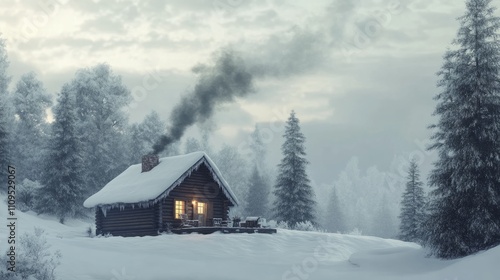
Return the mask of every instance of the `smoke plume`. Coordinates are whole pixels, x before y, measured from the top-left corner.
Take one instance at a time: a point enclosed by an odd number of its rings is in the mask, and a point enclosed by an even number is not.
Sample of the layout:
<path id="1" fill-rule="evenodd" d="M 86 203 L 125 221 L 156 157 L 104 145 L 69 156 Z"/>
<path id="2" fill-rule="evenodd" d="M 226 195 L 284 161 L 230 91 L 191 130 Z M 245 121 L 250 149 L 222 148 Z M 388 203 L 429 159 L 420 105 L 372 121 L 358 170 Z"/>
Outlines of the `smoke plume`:
<path id="1" fill-rule="evenodd" d="M 242 59 L 230 50 L 222 50 L 214 56 L 214 60 L 212 65 L 199 65 L 192 69 L 198 75 L 198 79 L 193 91 L 182 97 L 180 103 L 175 106 L 170 116 L 170 122 L 168 132 L 157 141 L 153 147 L 153 153 L 158 154 L 164 150 L 168 145 L 179 140 L 183 135 L 186 129 L 193 124 L 202 122 L 209 119 L 213 114 L 218 105 L 225 103 L 233 102 L 236 97 L 244 97 L 253 91 L 253 80 L 252 75 L 248 72 Z"/>

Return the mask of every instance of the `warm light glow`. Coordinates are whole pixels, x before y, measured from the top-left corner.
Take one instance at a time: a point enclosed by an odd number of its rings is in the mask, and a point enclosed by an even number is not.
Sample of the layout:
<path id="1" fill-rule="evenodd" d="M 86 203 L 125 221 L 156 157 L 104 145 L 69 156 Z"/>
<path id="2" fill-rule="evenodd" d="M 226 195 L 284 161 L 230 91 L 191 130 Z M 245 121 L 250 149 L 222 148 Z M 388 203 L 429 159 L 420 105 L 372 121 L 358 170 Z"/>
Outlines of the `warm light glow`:
<path id="1" fill-rule="evenodd" d="M 197 209 L 197 213 L 200 214 L 205 214 L 205 203 L 199 202 L 198 201 Z"/>
<path id="2" fill-rule="evenodd" d="M 185 213 L 184 201 L 180 201 L 176 200 L 175 203 L 175 217 L 176 219 L 180 219 L 180 215 Z"/>
<path id="3" fill-rule="evenodd" d="M 193 200 L 192 203 L 194 205 L 198 202 L 195 200 Z"/>

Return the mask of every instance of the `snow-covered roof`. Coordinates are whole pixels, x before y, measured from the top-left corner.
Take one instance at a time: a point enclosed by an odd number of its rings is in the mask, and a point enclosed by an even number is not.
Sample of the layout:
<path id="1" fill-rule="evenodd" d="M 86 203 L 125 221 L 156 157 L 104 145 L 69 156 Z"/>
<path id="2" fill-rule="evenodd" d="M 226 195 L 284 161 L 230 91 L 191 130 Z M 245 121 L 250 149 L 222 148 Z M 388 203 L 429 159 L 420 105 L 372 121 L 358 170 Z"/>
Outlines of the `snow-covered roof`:
<path id="1" fill-rule="evenodd" d="M 137 164 L 131 166 L 107 184 L 99 191 L 83 202 L 85 207 L 90 208 L 103 205 L 111 205 L 133 203 L 135 204 L 155 202 L 167 196 L 172 189 L 179 185 L 194 171 L 203 163 L 207 166 L 211 173 L 213 178 L 218 184 L 226 196 L 235 206 L 239 204 L 236 197 L 212 160 L 203 152 L 195 152 L 190 154 L 161 158 L 158 165 L 148 172 L 142 172 L 142 164 Z"/>

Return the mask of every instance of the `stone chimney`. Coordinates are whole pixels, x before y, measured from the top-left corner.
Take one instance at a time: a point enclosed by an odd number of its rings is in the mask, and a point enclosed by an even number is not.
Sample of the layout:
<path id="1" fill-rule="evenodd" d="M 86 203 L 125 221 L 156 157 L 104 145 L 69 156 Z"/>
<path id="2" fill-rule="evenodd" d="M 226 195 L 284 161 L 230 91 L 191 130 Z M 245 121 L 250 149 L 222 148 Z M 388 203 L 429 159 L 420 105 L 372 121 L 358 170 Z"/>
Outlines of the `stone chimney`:
<path id="1" fill-rule="evenodd" d="M 154 154 L 149 154 L 142 157 L 142 172 L 147 172 L 149 171 L 159 164 L 159 156 Z"/>

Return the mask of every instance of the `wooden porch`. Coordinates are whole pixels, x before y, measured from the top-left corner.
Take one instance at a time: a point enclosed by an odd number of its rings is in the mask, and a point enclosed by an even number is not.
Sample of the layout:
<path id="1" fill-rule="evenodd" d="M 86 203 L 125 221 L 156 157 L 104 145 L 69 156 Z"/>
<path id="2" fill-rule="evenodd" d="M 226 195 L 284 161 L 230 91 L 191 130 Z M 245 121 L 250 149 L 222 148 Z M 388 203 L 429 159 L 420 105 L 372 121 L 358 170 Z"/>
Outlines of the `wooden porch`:
<path id="1" fill-rule="evenodd" d="M 257 228 L 235 227 L 187 227 L 181 228 L 171 229 L 171 232 L 177 234 L 188 234 L 192 233 L 209 234 L 216 232 L 229 233 L 265 233 L 270 234 L 277 233 L 277 229 L 267 228 Z"/>

